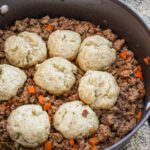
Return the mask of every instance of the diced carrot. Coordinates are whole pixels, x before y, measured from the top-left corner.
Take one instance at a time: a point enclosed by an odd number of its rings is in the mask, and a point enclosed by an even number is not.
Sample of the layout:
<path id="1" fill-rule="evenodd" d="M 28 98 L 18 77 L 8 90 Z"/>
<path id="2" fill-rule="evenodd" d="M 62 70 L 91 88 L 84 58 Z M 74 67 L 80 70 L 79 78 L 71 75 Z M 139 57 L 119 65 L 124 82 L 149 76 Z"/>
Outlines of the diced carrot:
<path id="1" fill-rule="evenodd" d="M 70 139 L 69 142 L 70 145 L 74 145 L 74 143 L 75 143 L 73 139 Z"/>
<path id="2" fill-rule="evenodd" d="M 88 141 L 90 145 L 95 146 L 99 143 L 99 139 L 96 137 L 92 137 L 94 138 L 90 138 L 89 141 Z"/>
<path id="3" fill-rule="evenodd" d="M 141 89 L 139 90 L 142 95 L 145 95 L 145 89 Z"/>
<path id="4" fill-rule="evenodd" d="M 4 104 L 1 104 L 0 107 L 4 109 L 4 110 L 8 110 L 9 109 L 7 105 L 6 107 Z"/>
<path id="5" fill-rule="evenodd" d="M 150 56 L 144 58 L 144 62 L 148 65 L 150 65 Z"/>
<path id="6" fill-rule="evenodd" d="M 141 71 L 137 70 L 135 74 L 136 74 L 136 77 L 141 79 L 142 80 L 143 80 L 143 76 Z"/>
<path id="7" fill-rule="evenodd" d="M 13 104 L 12 103 L 12 99 L 11 99 L 6 103 L 9 105 Z"/>
<path id="8" fill-rule="evenodd" d="M 126 60 L 127 56 L 127 52 L 126 51 L 122 51 L 120 54 L 120 57 L 124 60 Z"/>
<path id="9" fill-rule="evenodd" d="M 45 144 L 44 150 L 52 150 L 52 141 L 47 141 Z"/>
<path id="10" fill-rule="evenodd" d="M 142 71 L 142 69 L 140 65 L 138 65 L 137 68 L 137 70 Z"/>
<path id="11" fill-rule="evenodd" d="M 39 102 L 40 105 L 44 105 L 45 104 L 44 99 L 45 99 L 44 96 L 40 95 L 38 98 Z"/>
<path id="12" fill-rule="evenodd" d="M 48 24 L 46 28 L 48 30 L 53 30 L 54 28 L 54 26 L 50 24 Z"/>
<path id="13" fill-rule="evenodd" d="M 43 109 L 46 111 L 50 109 L 51 107 L 51 103 L 50 102 L 45 104 L 44 103 Z"/>
<path id="14" fill-rule="evenodd" d="M 34 86 L 30 85 L 29 85 L 27 89 L 30 94 L 34 94 L 36 91 Z"/>
<path id="15" fill-rule="evenodd" d="M 69 150 L 78 150 L 78 148 L 74 147 Z"/>
<path id="16" fill-rule="evenodd" d="M 98 150 L 96 146 L 92 146 L 91 150 Z"/>
<path id="17" fill-rule="evenodd" d="M 137 116 L 138 121 L 140 121 L 142 116 L 142 112 L 138 112 L 136 118 Z"/>

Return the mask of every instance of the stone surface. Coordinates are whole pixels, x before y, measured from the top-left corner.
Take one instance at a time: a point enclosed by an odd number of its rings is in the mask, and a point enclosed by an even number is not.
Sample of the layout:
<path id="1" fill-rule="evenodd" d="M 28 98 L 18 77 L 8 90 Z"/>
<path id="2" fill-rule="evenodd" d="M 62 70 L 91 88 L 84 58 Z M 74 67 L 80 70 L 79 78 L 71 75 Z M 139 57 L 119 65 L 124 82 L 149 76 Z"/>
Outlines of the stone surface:
<path id="1" fill-rule="evenodd" d="M 146 122 L 142 127 L 135 135 L 135 136 L 131 138 L 130 142 L 122 149 L 125 150 L 150 150 L 150 129 L 148 123 Z"/>
<path id="2" fill-rule="evenodd" d="M 130 141 L 123 149 L 124 150 L 150 150 L 150 128 L 147 122 L 141 127 L 141 129 L 135 134 L 136 135 L 132 137 Z M 121 1 L 128 5 L 131 9 L 140 15 L 142 19 L 146 22 L 150 29 L 150 0 L 119 0 Z"/>
<path id="3" fill-rule="evenodd" d="M 141 16 L 142 19 L 146 22 L 150 29 L 150 0 L 119 0 L 121 1 L 128 5 L 128 6 Z"/>

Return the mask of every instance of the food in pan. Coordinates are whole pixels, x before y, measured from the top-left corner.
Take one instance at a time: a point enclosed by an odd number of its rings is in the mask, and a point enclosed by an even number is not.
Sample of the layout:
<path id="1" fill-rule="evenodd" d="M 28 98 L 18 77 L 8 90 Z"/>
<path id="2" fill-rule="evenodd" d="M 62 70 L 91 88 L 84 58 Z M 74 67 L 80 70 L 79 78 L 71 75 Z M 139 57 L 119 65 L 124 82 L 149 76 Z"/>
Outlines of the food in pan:
<path id="1" fill-rule="evenodd" d="M 98 119 L 94 111 L 88 106 L 84 105 L 81 101 L 76 100 L 74 101 L 65 103 L 59 107 L 54 116 L 54 128 L 62 133 L 62 135 L 68 139 L 73 139 L 81 137 L 87 137 L 97 131 L 98 127 L 99 124 Z"/>
<path id="2" fill-rule="evenodd" d="M 48 59 L 43 62 L 42 64 L 38 64 L 37 66 L 37 70 L 34 75 L 34 79 L 35 83 L 43 89 L 47 90 L 50 94 L 59 95 L 63 94 L 63 93 L 67 92 L 71 89 L 75 82 L 75 75 L 74 75 L 77 71 L 77 70 L 76 66 L 67 60 L 61 57 L 55 57 Z"/>
<path id="3" fill-rule="evenodd" d="M 5 43 L 5 47 L 4 52 L 5 50 L 6 57 L 11 64 L 18 67 L 28 67 L 34 65 L 39 62 L 43 61 L 47 56 L 47 51 L 45 42 L 42 39 L 42 38 L 35 33 L 27 32 L 22 32 L 17 35 L 13 35 L 6 39 Z"/>
<path id="4" fill-rule="evenodd" d="M 43 111 L 41 106 L 37 105 L 29 104 L 27 105 L 23 105 L 12 111 L 8 119 L 7 124 L 7 130 L 11 138 L 11 139 L 25 147 L 33 147 L 37 146 L 42 143 L 46 141 L 48 137 L 50 129 L 50 123 L 49 118 L 47 112 Z"/>
<path id="5" fill-rule="evenodd" d="M 79 54 L 77 58 L 77 62 L 78 62 L 81 69 L 85 71 L 92 70 L 104 70 L 110 67 L 112 63 L 116 60 L 116 51 L 113 47 L 112 49 L 112 42 L 111 42 L 105 38 L 101 36 L 97 35 L 92 35 L 94 36 L 90 36 L 84 39 L 81 45 L 79 52 Z"/>
<path id="6" fill-rule="evenodd" d="M 2 98 L 0 102 L 0 149 L 6 150 L 11 149 L 27 150 L 31 145 L 27 142 L 30 141 L 35 149 L 44 149 L 65 150 L 77 149 L 82 150 L 99 149 L 103 149 L 117 142 L 131 131 L 139 121 L 141 117 L 144 104 L 143 99 L 145 92 L 141 68 L 134 56 L 134 54 L 127 46 L 124 39 L 120 39 L 109 29 L 103 30 L 98 26 L 86 21 L 80 21 L 72 19 L 68 19 L 63 17 L 57 18 L 51 18 L 47 16 L 40 19 L 31 19 L 27 18 L 23 20 L 17 20 L 15 24 L 0 31 L 0 65 L 9 64 L 22 68 L 20 72 L 25 72 L 27 79 L 24 76 L 24 81 L 11 98 Z M 31 48 L 31 53 L 35 46 L 39 53 L 31 56 L 37 57 L 40 52 L 42 58 L 31 63 L 24 63 L 20 66 L 11 62 L 15 55 L 8 56 L 5 45 L 12 36 L 23 41 L 21 47 L 18 41 L 14 41 L 14 45 L 17 45 L 16 52 L 20 51 L 24 53 L 26 46 Z M 33 34 L 39 37 L 43 44 L 48 46 L 48 53 L 50 52 L 48 39 L 54 33 L 66 31 L 68 31 L 64 38 L 68 40 L 68 33 L 70 38 L 70 31 L 79 36 L 71 42 L 74 46 L 69 46 L 67 41 L 59 39 L 61 43 L 67 52 L 61 53 L 56 57 L 51 55 L 47 56 L 47 51 L 44 45 L 42 50 L 39 45 L 33 44 L 40 41 L 30 38 Z M 14 139 L 9 129 L 11 114 L 15 114 L 21 119 L 17 123 L 21 126 L 12 132 L 19 131 L 24 137 L 28 132 L 27 141 L 21 142 Z M 22 108 L 27 107 L 35 104 L 45 117 L 37 116 L 38 124 L 32 119 L 33 115 L 28 120 L 22 119 L 32 110 L 26 111 L 25 116 L 15 113 L 18 109 L 22 112 Z M 40 123 L 44 123 L 46 118 L 46 122 L 52 125 L 48 128 L 41 128 Z M 21 36 L 24 32 L 27 33 L 27 37 Z M 13 78 L 12 70 L 8 77 Z M 85 98 L 81 96 L 88 94 L 90 95 Z M 70 57 L 70 53 L 70 49 L 74 54 Z M 88 78 L 88 82 L 84 82 L 84 78 Z M 25 129 L 21 129 L 23 125 L 27 125 Z M 12 54 L 13 54 L 13 48 L 9 47 Z M 29 122 L 34 124 L 30 128 Z M 82 52 L 87 53 L 80 57 Z M 92 90 L 98 99 L 93 96 Z M 105 98 L 107 103 L 102 103 Z M 77 41 L 76 48 L 73 48 Z M 96 100 L 98 104 L 92 102 Z M 8 89 L 4 92 L 8 93 Z M 70 58 L 66 57 L 68 54 Z"/>
<path id="7" fill-rule="evenodd" d="M 80 79 L 78 91 L 80 99 L 85 103 L 89 105 L 94 109 L 110 109 L 116 102 L 119 95 L 119 87 L 116 82 L 115 78 L 109 73 L 100 71 L 87 71 L 85 75 Z"/>
<path id="8" fill-rule="evenodd" d="M 8 100 L 16 95 L 19 89 L 22 88 L 27 78 L 27 77 L 23 71 L 18 68 L 15 67 L 7 64 L 0 64 L 0 101 L 4 100 Z"/>
<path id="9" fill-rule="evenodd" d="M 81 37 L 79 33 L 68 30 L 57 30 L 51 34 L 50 35 L 48 39 L 48 43 L 49 55 L 50 57 L 59 56 L 65 58 L 69 60 L 74 60 L 76 57 L 78 53 L 80 47 L 81 41 Z"/>

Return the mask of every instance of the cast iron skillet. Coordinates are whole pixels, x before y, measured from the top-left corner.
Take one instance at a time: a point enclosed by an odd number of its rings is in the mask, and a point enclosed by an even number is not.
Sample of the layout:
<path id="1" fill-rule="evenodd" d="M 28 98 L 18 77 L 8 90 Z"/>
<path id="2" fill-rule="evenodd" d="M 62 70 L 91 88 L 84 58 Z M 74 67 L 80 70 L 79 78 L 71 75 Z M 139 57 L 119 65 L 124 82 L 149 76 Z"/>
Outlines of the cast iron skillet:
<path id="1" fill-rule="evenodd" d="M 43 16 L 48 15 L 52 17 L 57 17 L 62 16 L 69 17 L 81 20 L 85 20 L 90 21 L 104 28 L 108 27 L 112 29 L 116 34 L 125 39 L 130 49 L 132 49 L 135 54 L 135 56 L 139 62 L 142 66 L 142 67 L 146 89 L 145 103 L 145 107 L 141 121 L 138 124 L 129 134 L 117 143 L 106 149 L 109 150 L 117 150 L 124 146 L 128 141 L 137 131 L 148 118 L 150 115 L 150 67 L 146 66 L 143 61 L 143 57 L 150 56 L 150 32 L 148 28 L 140 18 L 132 11 L 122 3 L 116 0 L 0 0 L 0 6 L 4 5 L 4 4 L 8 5 L 9 9 L 8 13 L 4 16 L 0 16 L 0 28 L 2 28 L 13 23 L 16 19 L 22 19 L 28 17 L 32 17 L 39 18 Z"/>

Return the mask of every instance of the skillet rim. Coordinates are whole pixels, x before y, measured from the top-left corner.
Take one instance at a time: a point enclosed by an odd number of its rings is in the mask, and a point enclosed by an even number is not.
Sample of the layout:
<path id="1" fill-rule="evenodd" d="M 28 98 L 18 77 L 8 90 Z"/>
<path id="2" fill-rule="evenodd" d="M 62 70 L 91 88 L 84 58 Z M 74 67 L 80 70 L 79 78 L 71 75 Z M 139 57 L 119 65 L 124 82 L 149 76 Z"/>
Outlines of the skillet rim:
<path id="1" fill-rule="evenodd" d="M 116 148 L 120 148 L 126 145 L 127 143 L 134 134 L 137 133 L 137 132 L 148 119 L 150 116 L 150 106 L 147 111 L 148 111 L 145 116 L 142 116 L 142 118 L 136 126 L 124 137 L 116 143 L 109 147 L 104 150 L 115 150 Z M 150 37 L 150 28 L 145 22 L 141 16 L 131 8 L 128 6 L 127 6 L 125 2 L 122 1 L 110 0 L 114 3 L 125 9 L 127 11 L 139 22 L 146 31 Z M 150 103 L 150 101 L 147 102 Z M 146 109 L 145 107 L 144 110 Z"/>

